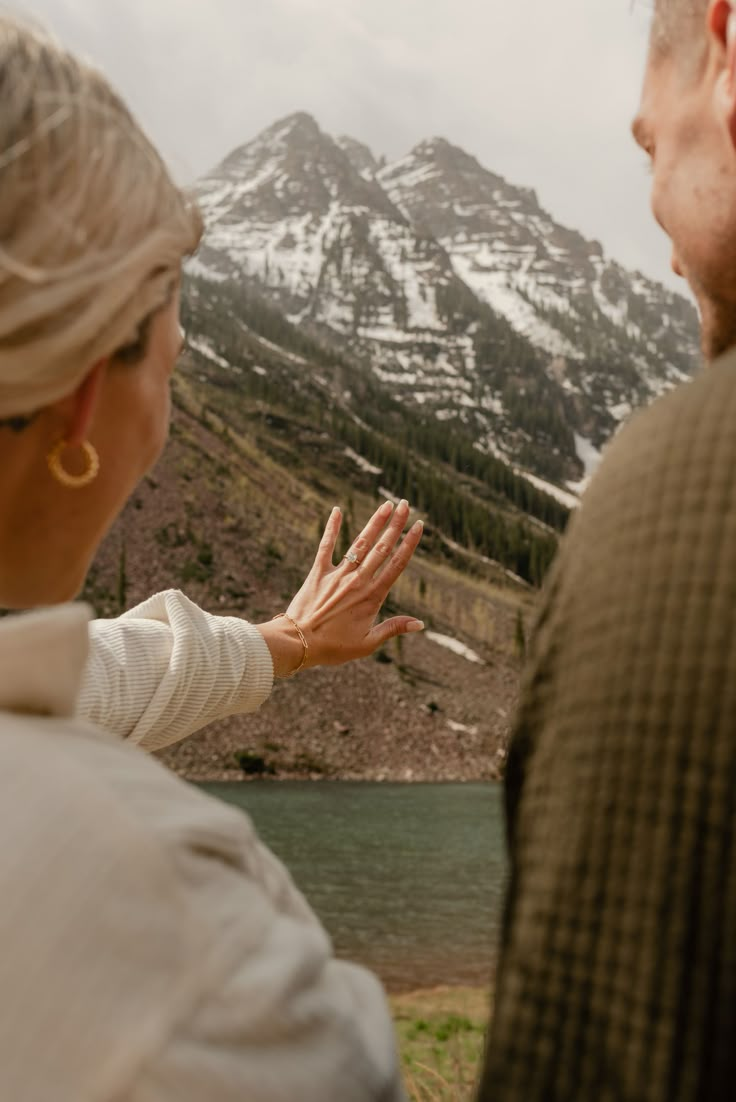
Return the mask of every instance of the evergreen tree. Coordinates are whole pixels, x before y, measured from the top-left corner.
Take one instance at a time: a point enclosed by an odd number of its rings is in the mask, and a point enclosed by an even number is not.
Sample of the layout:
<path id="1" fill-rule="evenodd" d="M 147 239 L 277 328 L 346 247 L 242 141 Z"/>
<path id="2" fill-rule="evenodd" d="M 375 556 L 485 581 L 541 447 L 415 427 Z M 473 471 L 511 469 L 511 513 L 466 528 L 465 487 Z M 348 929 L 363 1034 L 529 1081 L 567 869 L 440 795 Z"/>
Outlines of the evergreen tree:
<path id="1" fill-rule="evenodd" d="M 126 550 L 125 541 L 122 540 L 119 556 L 117 579 L 117 603 L 120 614 L 127 608 L 127 593 L 128 583 L 126 565 Z"/>
<path id="2" fill-rule="evenodd" d="M 524 659 L 526 654 L 526 638 L 524 622 L 521 607 L 517 611 L 515 627 L 515 644 L 519 658 Z"/>

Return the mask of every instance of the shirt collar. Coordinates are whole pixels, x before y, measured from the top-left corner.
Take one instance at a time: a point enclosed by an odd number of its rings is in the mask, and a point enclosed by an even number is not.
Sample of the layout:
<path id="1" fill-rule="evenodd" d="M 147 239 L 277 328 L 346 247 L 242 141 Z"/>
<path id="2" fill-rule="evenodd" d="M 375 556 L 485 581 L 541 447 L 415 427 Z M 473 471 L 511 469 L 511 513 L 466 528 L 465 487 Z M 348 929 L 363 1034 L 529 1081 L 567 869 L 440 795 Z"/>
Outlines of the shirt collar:
<path id="1" fill-rule="evenodd" d="M 68 717 L 73 716 L 89 648 L 88 625 L 91 615 L 90 607 L 81 602 L 10 616 L 0 621 L 0 710 L 22 713 Z"/>

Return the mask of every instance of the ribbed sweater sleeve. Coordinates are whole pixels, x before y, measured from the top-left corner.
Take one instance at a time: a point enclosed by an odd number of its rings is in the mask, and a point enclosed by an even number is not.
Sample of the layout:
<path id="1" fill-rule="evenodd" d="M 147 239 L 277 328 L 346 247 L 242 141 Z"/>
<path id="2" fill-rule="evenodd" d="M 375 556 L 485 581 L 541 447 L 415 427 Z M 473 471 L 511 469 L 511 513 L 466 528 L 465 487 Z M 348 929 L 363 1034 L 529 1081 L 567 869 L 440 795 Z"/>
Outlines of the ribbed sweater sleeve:
<path id="1" fill-rule="evenodd" d="M 78 701 L 77 715 L 151 751 L 169 746 L 224 716 L 255 711 L 272 692 L 273 664 L 266 642 L 256 627 L 238 618 L 214 616 L 203 611 L 181 593 L 170 589 L 155 595 L 115 620 L 94 620 L 90 626 L 90 653 Z"/>

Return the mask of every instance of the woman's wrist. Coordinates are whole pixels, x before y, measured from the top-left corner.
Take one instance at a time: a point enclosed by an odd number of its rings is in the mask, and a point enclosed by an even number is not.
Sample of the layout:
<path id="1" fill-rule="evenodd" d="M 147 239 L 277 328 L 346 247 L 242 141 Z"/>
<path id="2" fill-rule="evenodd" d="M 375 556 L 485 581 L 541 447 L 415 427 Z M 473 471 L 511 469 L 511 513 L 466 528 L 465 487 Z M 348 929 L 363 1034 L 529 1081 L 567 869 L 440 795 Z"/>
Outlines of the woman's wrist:
<path id="1" fill-rule="evenodd" d="M 269 649 L 273 661 L 274 677 L 281 679 L 291 676 L 302 668 L 306 662 L 308 648 L 298 625 L 285 614 L 280 614 L 277 618 L 257 626 Z"/>

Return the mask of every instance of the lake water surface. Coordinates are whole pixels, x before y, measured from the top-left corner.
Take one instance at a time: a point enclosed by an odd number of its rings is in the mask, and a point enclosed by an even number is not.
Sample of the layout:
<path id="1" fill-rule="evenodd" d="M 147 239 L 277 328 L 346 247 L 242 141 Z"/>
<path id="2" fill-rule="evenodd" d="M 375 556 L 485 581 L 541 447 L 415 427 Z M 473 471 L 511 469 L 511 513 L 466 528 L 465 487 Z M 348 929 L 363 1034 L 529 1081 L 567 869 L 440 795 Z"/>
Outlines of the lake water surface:
<path id="1" fill-rule="evenodd" d="M 486 984 L 491 976 L 506 871 L 501 786 L 492 784 L 437 784 L 415 785 L 330 782 L 211 784 L 205 790 L 248 811 L 264 840 L 284 862 L 332 936 L 338 954 L 362 962 L 377 972 L 390 989 L 403 990 L 448 983 Z"/>

